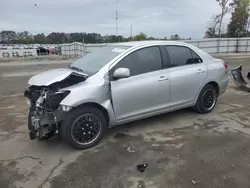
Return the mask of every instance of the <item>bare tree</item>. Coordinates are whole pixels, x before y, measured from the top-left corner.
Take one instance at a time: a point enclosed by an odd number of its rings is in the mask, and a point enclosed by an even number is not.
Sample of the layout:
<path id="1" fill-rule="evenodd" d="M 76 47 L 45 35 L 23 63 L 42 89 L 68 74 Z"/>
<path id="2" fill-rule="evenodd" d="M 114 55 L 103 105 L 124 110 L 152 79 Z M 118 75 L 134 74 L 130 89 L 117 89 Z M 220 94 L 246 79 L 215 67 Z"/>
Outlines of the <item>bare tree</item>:
<path id="1" fill-rule="evenodd" d="M 211 21 L 209 22 L 207 30 L 205 34 L 205 38 L 216 38 L 214 37 L 218 36 L 218 25 L 220 22 L 220 15 L 214 15 L 211 17 Z"/>
<path id="2" fill-rule="evenodd" d="M 248 16 L 246 28 L 245 31 L 246 29 L 246 35 L 248 38 L 249 33 L 248 35 L 250 24 L 250 15 L 249 17 L 250 13 L 250 6 L 249 1 L 246 9 L 247 9 Z"/>
<path id="3" fill-rule="evenodd" d="M 221 38 L 221 29 L 224 16 L 229 12 L 229 9 L 228 4 L 229 0 L 216 0 L 219 4 L 219 5 L 221 8 L 221 13 L 219 15 L 220 19 L 219 24 L 219 38 Z"/>
<path id="4" fill-rule="evenodd" d="M 221 20 L 221 19 L 220 15 L 213 15 L 211 19 L 212 19 L 212 27 L 214 31 L 214 36 L 216 33 L 217 29 L 219 30 L 219 36 L 220 34 L 220 30 L 221 24 L 219 27 L 219 29 L 217 27 L 218 25 L 219 24 L 220 24 Z M 215 36 L 212 37 L 214 38 Z"/>

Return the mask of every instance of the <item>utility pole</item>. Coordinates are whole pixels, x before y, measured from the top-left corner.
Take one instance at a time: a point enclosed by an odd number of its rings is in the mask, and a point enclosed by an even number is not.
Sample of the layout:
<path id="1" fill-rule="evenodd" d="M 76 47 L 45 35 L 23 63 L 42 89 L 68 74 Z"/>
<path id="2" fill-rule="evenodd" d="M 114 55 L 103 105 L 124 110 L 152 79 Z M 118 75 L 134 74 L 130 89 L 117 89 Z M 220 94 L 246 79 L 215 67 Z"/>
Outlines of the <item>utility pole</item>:
<path id="1" fill-rule="evenodd" d="M 132 23 L 130 26 L 130 30 L 131 42 L 132 40 L 132 36 L 133 38 L 132 31 Z"/>
<path id="2" fill-rule="evenodd" d="M 236 32 L 238 36 L 236 46 L 236 53 L 238 53 L 239 49 L 239 42 L 241 31 L 239 28 L 234 32 Z"/>
<path id="3" fill-rule="evenodd" d="M 118 0 L 116 0 L 116 35 L 118 39 Z M 119 43 L 119 38 L 118 41 Z"/>

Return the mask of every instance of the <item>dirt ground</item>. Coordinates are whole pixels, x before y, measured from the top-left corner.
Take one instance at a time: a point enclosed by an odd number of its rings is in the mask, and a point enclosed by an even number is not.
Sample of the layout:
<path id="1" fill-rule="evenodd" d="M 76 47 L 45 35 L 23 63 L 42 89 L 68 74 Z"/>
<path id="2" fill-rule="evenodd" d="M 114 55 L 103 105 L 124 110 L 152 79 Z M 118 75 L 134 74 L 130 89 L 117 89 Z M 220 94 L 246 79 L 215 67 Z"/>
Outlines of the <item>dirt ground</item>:
<path id="1" fill-rule="evenodd" d="M 250 93 L 240 91 L 231 81 L 226 93 L 219 98 L 217 106 L 211 113 L 204 115 L 197 114 L 190 109 L 186 109 L 154 117 L 119 126 L 110 129 L 103 140 L 94 148 L 83 151 L 77 151 L 70 148 L 59 139 L 55 138 L 49 141 L 30 141 L 28 137 L 27 124 L 27 106 L 24 97 L 20 94 L 27 84 L 27 80 L 30 75 L 26 77 L 22 74 L 13 74 L 21 67 L 0 67 L 0 73 L 3 79 L 0 87 L 4 87 L 4 83 L 19 85 L 18 89 L 7 87 L 9 91 L 0 88 L 4 92 L 0 98 L 0 188 L 46 188 L 50 187 L 55 188 L 140 188 L 240 188 L 250 188 Z M 232 56 L 219 55 L 229 64 L 230 68 L 243 64 L 244 72 L 250 71 L 250 55 Z M 146 170 L 142 173 L 137 170 L 138 164 L 148 164 Z M 42 67 L 36 66 L 31 68 L 35 72 Z M 50 65 L 54 68 L 66 65 Z M 25 66 L 25 73 L 29 68 L 29 66 Z"/>

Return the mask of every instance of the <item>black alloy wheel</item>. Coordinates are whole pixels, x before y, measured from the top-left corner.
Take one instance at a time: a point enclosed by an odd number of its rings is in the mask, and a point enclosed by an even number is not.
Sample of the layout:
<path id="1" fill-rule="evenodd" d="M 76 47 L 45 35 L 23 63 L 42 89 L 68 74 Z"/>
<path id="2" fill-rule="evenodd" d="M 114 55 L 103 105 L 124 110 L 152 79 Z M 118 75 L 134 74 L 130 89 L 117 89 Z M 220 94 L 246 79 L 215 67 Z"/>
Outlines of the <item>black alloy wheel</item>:
<path id="1" fill-rule="evenodd" d="M 71 136 L 74 141 L 80 145 L 87 145 L 93 143 L 98 137 L 100 133 L 101 129 L 101 122 L 99 118 L 96 115 L 92 114 L 83 114 L 75 120 L 71 128 Z"/>
<path id="2" fill-rule="evenodd" d="M 68 116 L 62 124 L 61 123 L 60 130 L 63 139 L 73 147 L 76 149 L 87 149 L 92 147 L 96 145 L 101 139 L 105 133 L 106 130 L 108 126 L 108 122 L 106 117 L 103 112 L 103 111 L 98 108 L 91 106 L 83 106 L 72 109 L 71 111 L 70 111 Z"/>
<path id="3" fill-rule="evenodd" d="M 217 100 L 218 94 L 216 89 L 214 85 L 208 84 L 204 86 L 199 95 L 195 106 L 192 108 L 197 112 L 203 114 L 209 113 L 209 112 L 213 110 L 217 102 Z"/>
<path id="4" fill-rule="evenodd" d="M 216 102 L 216 92 L 214 90 L 210 89 L 206 91 L 203 95 L 203 104 L 205 109 L 209 111 L 210 110 L 213 108 Z"/>

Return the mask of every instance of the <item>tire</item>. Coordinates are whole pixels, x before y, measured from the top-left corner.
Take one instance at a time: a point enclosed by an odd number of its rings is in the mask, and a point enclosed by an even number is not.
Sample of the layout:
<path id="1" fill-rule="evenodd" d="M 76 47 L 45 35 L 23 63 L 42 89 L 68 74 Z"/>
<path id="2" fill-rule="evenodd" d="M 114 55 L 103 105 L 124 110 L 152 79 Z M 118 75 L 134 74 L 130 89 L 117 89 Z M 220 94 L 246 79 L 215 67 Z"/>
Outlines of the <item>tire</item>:
<path id="1" fill-rule="evenodd" d="M 216 105 L 217 101 L 218 94 L 215 87 L 213 85 L 209 84 L 208 84 L 204 86 L 199 95 L 195 106 L 192 108 L 197 112 L 203 114 L 209 113 L 209 112 L 213 110 Z M 209 99 L 207 102 L 206 98 L 207 100 L 206 96 L 211 93 L 212 96 L 213 94 L 213 100 L 212 98 L 210 102 Z M 210 104 L 211 106 L 208 105 Z"/>
<path id="2" fill-rule="evenodd" d="M 72 109 L 69 114 L 66 120 L 61 124 L 60 129 L 63 140 L 67 142 L 70 146 L 76 149 L 87 149 L 92 147 L 98 144 L 98 143 L 102 138 L 107 128 L 107 120 L 105 116 L 102 111 L 95 107 L 90 106 L 86 106 L 84 107 L 80 107 Z M 85 118 L 91 118 L 95 120 L 96 122 L 93 125 L 93 127 L 98 127 L 99 127 L 98 131 L 94 130 L 93 130 L 94 131 L 98 132 L 94 139 L 90 142 L 84 143 L 78 140 L 79 135 L 84 134 L 84 135 L 89 133 L 90 134 L 85 136 L 79 136 L 84 138 L 81 139 L 88 139 L 87 137 L 90 135 L 91 138 L 92 133 L 88 132 L 88 131 L 92 131 L 90 128 L 92 129 L 92 125 L 92 123 Z M 73 130 L 78 130 L 78 136 L 76 135 L 74 136 Z M 87 130 L 82 130 L 82 129 L 86 129 Z M 94 125 L 95 124 L 99 124 L 98 125 Z"/>
<path id="3" fill-rule="evenodd" d="M 33 131 L 33 127 L 31 121 L 31 113 L 29 111 L 28 116 L 28 129 L 29 131 Z"/>

